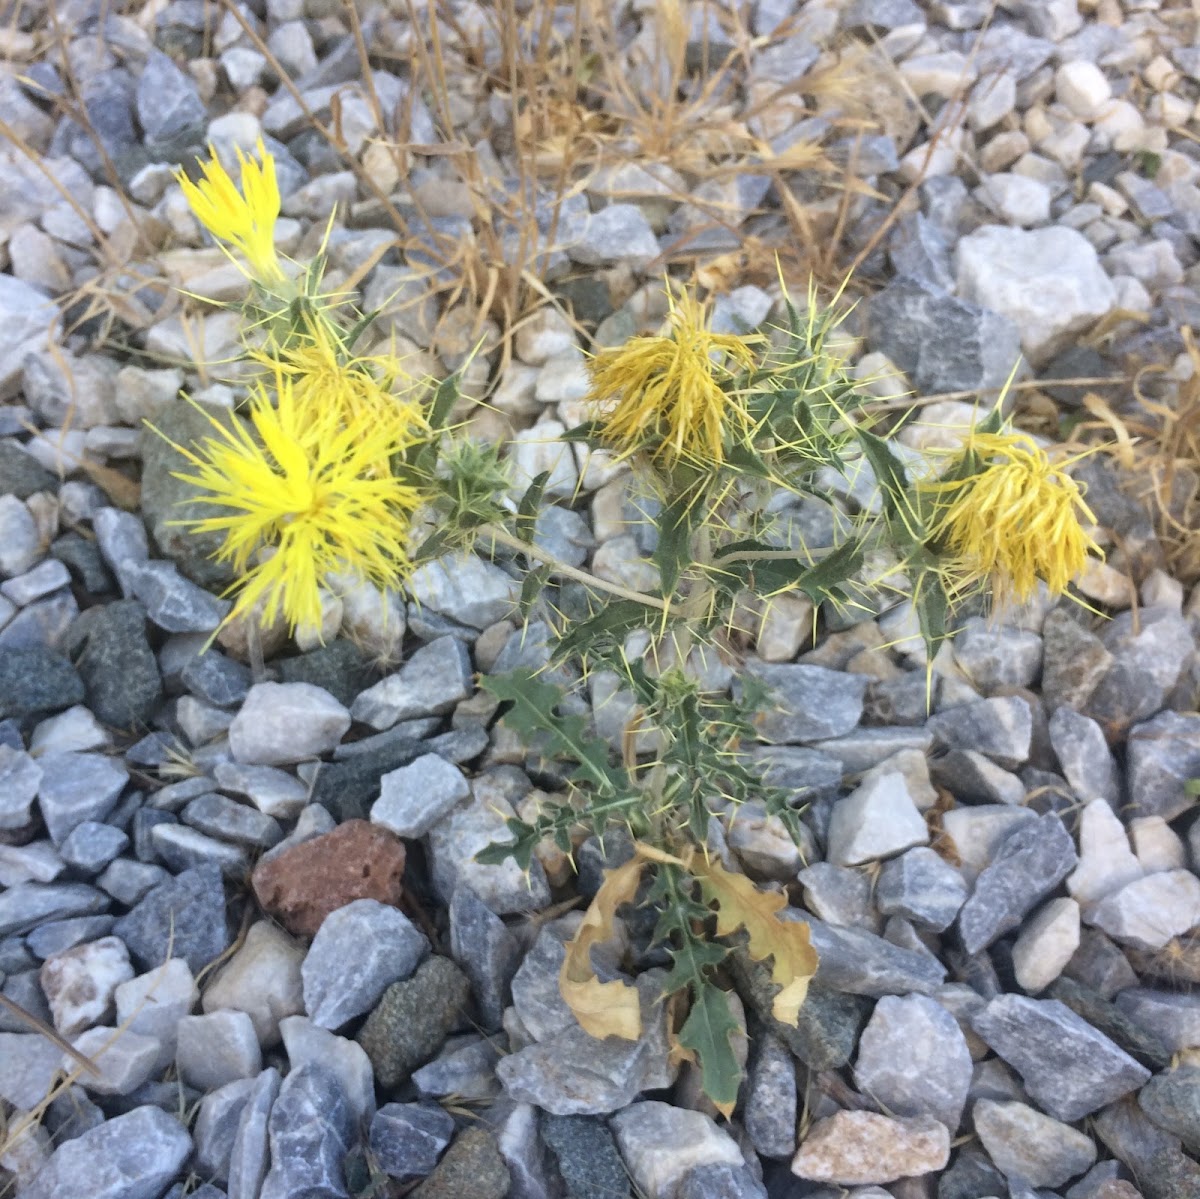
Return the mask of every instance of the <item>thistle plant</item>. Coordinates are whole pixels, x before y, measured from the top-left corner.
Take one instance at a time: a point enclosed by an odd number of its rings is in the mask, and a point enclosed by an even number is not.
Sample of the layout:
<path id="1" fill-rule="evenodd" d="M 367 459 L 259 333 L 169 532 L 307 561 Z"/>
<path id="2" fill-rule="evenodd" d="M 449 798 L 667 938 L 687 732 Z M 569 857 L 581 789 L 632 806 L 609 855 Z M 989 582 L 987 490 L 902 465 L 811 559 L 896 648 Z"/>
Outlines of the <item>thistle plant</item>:
<path id="1" fill-rule="evenodd" d="M 415 390 L 392 355 L 354 350 L 371 316 L 320 290 L 324 263 L 286 264 L 274 253 L 273 230 L 279 206 L 270 156 L 260 147 L 257 161 L 241 158 L 241 191 L 213 159 L 186 191 L 197 215 L 251 276 L 246 355 L 264 371 L 249 395 L 249 420 L 180 450 L 211 514 L 190 527 L 224 534 L 220 552 L 238 572 L 236 612 L 281 612 L 293 628 L 318 623 L 321 586 L 349 570 L 381 588 L 400 588 L 414 565 L 456 550 L 495 555 L 523 574 L 520 613 L 549 632 L 537 665 L 481 679 L 503 723 L 526 744 L 534 773 L 557 778 L 560 790 L 478 856 L 486 864 L 514 858 L 526 869 L 550 848 L 570 856 L 591 836 L 614 861 L 567 950 L 559 981 L 565 999 L 591 1035 L 637 1038 L 643 1030 L 635 987 L 595 977 L 589 950 L 611 934 L 622 905 L 643 904 L 654 913 L 653 943 L 668 955 L 674 1049 L 699 1064 L 705 1091 L 720 1111 L 732 1112 L 741 1078 L 731 1039 L 739 1030 L 725 993 L 731 951 L 771 965 L 773 1019 L 795 1025 L 817 962 L 803 920 L 790 918 L 786 891 L 762 889 L 736 868 L 724 836 L 744 812 L 753 811 L 799 841 L 804 797 L 767 785 L 751 752 L 769 694 L 747 677 L 731 688 L 713 665 L 739 665 L 740 613 L 790 592 L 806 595 L 818 609 L 863 608 L 881 584 L 869 563 L 892 562 L 887 587 L 911 601 L 931 650 L 951 634 L 955 606 L 984 591 L 1002 602 L 1028 597 L 1039 578 L 1060 594 L 1097 548 L 1081 523 L 1091 519 L 1075 481 L 1028 438 L 1005 428 L 996 406 L 955 453 L 907 465 L 832 347 L 836 319 L 810 293 L 769 336 L 716 334 L 694 296 L 672 297 L 666 331 L 597 354 L 591 361 L 590 420 L 566 434 L 567 440 L 623 458 L 650 496 L 657 586 L 640 591 L 555 559 L 536 535 L 549 475 L 514 495 L 502 447 L 481 444 L 446 427 L 457 393 L 454 377 Z M 838 485 L 864 469 L 874 478 L 879 500 L 836 522 L 833 542 L 810 546 L 780 522 L 788 500 L 833 504 Z M 601 676 L 613 683 L 620 735 L 604 737 L 584 691 Z"/>

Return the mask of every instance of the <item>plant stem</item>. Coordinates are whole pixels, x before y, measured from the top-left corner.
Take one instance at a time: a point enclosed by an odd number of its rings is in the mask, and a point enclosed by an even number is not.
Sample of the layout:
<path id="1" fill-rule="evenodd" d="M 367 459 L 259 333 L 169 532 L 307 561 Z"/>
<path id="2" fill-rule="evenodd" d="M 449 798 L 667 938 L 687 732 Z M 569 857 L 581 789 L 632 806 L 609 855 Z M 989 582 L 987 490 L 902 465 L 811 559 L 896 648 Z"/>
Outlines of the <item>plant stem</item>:
<path id="1" fill-rule="evenodd" d="M 662 599 L 605 581 L 594 575 L 565 563 L 535 544 L 525 542 L 501 527 L 494 525 L 487 525 L 478 531 L 482 537 L 490 537 L 494 542 L 525 554 L 549 566 L 554 574 L 575 580 L 591 587 L 660 611 L 667 611 L 669 605 Z"/>

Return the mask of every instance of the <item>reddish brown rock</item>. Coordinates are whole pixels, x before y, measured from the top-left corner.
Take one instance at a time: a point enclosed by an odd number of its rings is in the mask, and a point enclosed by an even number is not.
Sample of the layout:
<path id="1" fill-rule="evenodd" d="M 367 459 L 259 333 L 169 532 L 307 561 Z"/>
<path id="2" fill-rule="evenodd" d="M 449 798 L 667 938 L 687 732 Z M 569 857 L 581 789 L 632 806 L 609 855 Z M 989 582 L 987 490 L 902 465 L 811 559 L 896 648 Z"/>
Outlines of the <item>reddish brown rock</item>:
<path id="1" fill-rule="evenodd" d="M 276 918 L 288 931 L 298 936 L 313 937 L 328 914 L 358 899 L 367 898 L 400 907 L 405 863 L 405 847 L 400 839 L 387 830 L 363 820 L 350 820 L 327 834 L 301 844 L 256 866 L 252 878 L 253 889 L 263 910 Z"/>

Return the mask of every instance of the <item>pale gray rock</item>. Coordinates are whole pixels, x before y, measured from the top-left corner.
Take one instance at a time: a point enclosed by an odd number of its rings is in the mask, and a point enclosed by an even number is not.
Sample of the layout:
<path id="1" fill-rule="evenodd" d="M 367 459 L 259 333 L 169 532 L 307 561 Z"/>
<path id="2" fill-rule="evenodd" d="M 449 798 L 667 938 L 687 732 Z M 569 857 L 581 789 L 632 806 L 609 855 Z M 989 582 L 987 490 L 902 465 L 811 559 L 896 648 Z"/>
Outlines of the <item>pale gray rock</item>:
<path id="1" fill-rule="evenodd" d="M 31 756 L 22 749 L 0 743 L 0 830 L 12 830 L 21 829 L 28 825 L 32 818 L 32 806 L 37 794 L 42 775 L 41 768 Z"/>
<path id="2" fill-rule="evenodd" d="M 469 978 L 482 1025 L 487 1030 L 499 1028 L 508 999 L 512 979 L 521 961 L 521 945 L 516 936 L 466 884 L 455 888 L 449 907 L 451 955 Z"/>
<path id="3" fill-rule="evenodd" d="M 187 962 L 180 958 L 171 958 L 158 967 L 120 984 L 115 991 L 117 1025 L 135 1033 L 156 1039 L 162 1047 L 156 1066 L 156 1072 L 175 1061 L 179 1020 L 191 1013 L 199 998 L 199 991 Z"/>
<path id="4" fill-rule="evenodd" d="M 688 1172 L 699 1166 L 724 1164 L 741 1167 L 743 1160 L 736 1142 L 707 1115 L 654 1101 L 645 1101 L 632 1104 L 616 1115 L 611 1122 L 612 1130 L 633 1182 L 650 1199 L 674 1199 L 678 1186 Z"/>
<path id="5" fill-rule="evenodd" d="M 1138 986 L 1134 986 L 1120 992 L 1115 998 L 1116 1005 L 1125 1015 L 1150 1032 L 1173 1054 L 1200 1044 L 1200 999 L 1197 995 L 1172 992 Z"/>
<path id="6" fill-rule="evenodd" d="M 1128 785 L 1133 813 L 1137 815 L 1158 815 L 1167 820 L 1173 820 L 1194 806 L 1196 799 L 1184 790 L 1187 780 L 1200 777 L 1200 714 L 1167 710 L 1133 727 L 1128 736 L 1126 751 Z"/>
<path id="7" fill-rule="evenodd" d="M 188 869 L 210 865 L 216 866 L 228 879 L 237 880 L 250 873 L 250 856 L 244 849 L 213 838 L 180 824 L 166 822 L 154 826 L 150 833 L 150 840 L 156 854 L 171 870 L 181 872 Z"/>
<path id="8" fill-rule="evenodd" d="M 1016 769 L 1028 759 L 1032 735 L 1032 716 L 1028 702 L 1019 697 L 1009 696 L 985 699 L 947 709 L 932 716 L 926 724 L 937 743 L 949 749 L 981 752 L 1005 769 Z"/>
<path id="9" fill-rule="evenodd" d="M 0 546 L 0 575 L 9 578 L 22 575 L 33 567 L 41 553 L 41 543 L 36 523 L 25 503 L 11 495 L 1 495 L 0 500 Z"/>
<path id="10" fill-rule="evenodd" d="M 508 616 L 513 610 L 520 595 L 520 584 L 493 563 L 486 562 L 474 554 L 460 553 L 437 559 L 419 566 L 408 583 L 408 590 L 418 605 L 473 629 L 483 629 Z"/>
<path id="11" fill-rule="evenodd" d="M 0 1032 L 0 1096 L 19 1110 L 28 1111 L 34 1109 L 50 1092 L 62 1063 L 62 1053 L 58 1047 L 39 1034 Z"/>
<path id="12" fill-rule="evenodd" d="M 46 1167 L 23 1192 L 23 1199 L 80 1199 L 86 1193 L 88 1199 L 159 1199 L 166 1187 L 176 1179 L 192 1150 L 192 1139 L 178 1121 L 157 1107 L 143 1106 L 111 1119 L 58 1146 Z M 79 1189 L 81 1179 L 86 1179 L 86 1192 Z"/>
<path id="13" fill-rule="evenodd" d="M 124 575 L 135 597 L 144 605 L 151 620 L 162 629 L 172 633 L 210 633 L 217 629 L 230 611 L 232 602 L 218 598 L 181 575 L 173 563 L 154 559 L 139 563 L 125 563 Z"/>
<path id="14" fill-rule="evenodd" d="M 1042 666 L 1042 639 L 1037 633 L 1008 625 L 998 625 L 982 617 L 971 617 L 953 638 L 952 646 L 955 662 L 977 690 L 984 694 L 1000 688 L 1027 687 L 1035 683 Z"/>
<path id="15" fill-rule="evenodd" d="M 827 857 L 834 865 L 853 866 L 877 859 L 890 857 L 914 846 L 928 844 L 929 831 L 909 792 L 905 776 L 898 772 L 880 775 L 863 783 L 850 795 L 836 803 L 830 818 L 827 836 Z"/>
<path id="16" fill-rule="evenodd" d="M 876 883 L 875 896 L 880 912 L 885 916 L 900 915 L 921 927 L 940 932 L 949 927 L 965 902 L 969 889 L 960 872 L 930 848 L 917 847 L 886 863 Z"/>
<path id="17" fill-rule="evenodd" d="M 230 1155 L 227 1194 L 229 1199 L 260 1199 L 260 1191 L 269 1163 L 268 1119 L 281 1085 L 281 1077 L 277 1069 L 270 1067 L 262 1072 L 254 1081 L 239 1120 Z"/>
<path id="18" fill-rule="evenodd" d="M 1011 994 L 999 996 L 971 1018 L 971 1026 L 994 1051 L 1020 1074 L 1029 1096 L 1051 1115 L 1066 1122 L 1074 1122 L 1142 1086 L 1151 1073 L 1090 1024 L 1057 1000 L 1038 1000 Z"/>
<path id="19" fill-rule="evenodd" d="M 405 838 L 417 838 L 425 835 L 440 820 L 471 794 L 470 787 L 461 770 L 438 755 L 426 754 L 408 765 L 383 775 L 380 781 L 380 799 L 371 807 L 370 820 Z"/>
<path id="20" fill-rule="evenodd" d="M 1118 942 L 1149 951 L 1161 950 L 1173 939 L 1200 925 L 1200 878 L 1185 868 L 1157 873 L 1129 882 L 1099 902 L 1088 919 Z"/>
<path id="21" fill-rule="evenodd" d="M 976 1133 L 994 1163 L 1010 1180 L 1036 1187 L 1059 1187 L 1092 1167 L 1097 1155 L 1096 1144 L 1087 1135 L 1020 1102 L 998 1102 L 982 1099 L 974 1105 L 972 1114 Z"/>
<path id="22" fill-rule="evenodd" d="M 136 514 L 112 507 L 102 507 L 92 515 L 92 525 L 101 554 L 120 584 L 123 596 L 128 599 L 134 595 L 134 582 L 138 569 L 149 560 L 148 540 L 145 526 Z"/>
<path id="23" fill-rule="evenodd" d="M 426 938 L 401 911 L 371 899 L 359 899 L 331 913 L 321 925 L 301 968 L 305 1006 L 310 1018 L 320 1027 L 335 1030 L 371 1009 L 391 984 L 410 976 L 431 948 Z"/>
<path id="24" fill-rule="evenodd" d="M 756 1038 L 747 1077 L 743 1116 L 746 1131 L 756 1151 L 763 1156 L 775 1158 L 787 1157 L 796 1150 L 798 1095 L 795 1059 L 787 1048 L 777 1037 L 765 1033 Z"/>
<path id="25" fill-rule="evenodd" d="M 1051 745 L 1067 780 L 1084 803 L 1099 798 L 1115 805 L 1120 803 L 1121 791 L 1119 774 L 1102 729 L 1095 721 L 1074 711 L 1063 704 L 1051 714 L 1048 727 Z"/>
<path id="26" fill-rule="evenodd" d="M 195 1162 L 198 1173 L 215 1183 L 224 1184 L 228 1181 L 229 1167 L 238 1126 L 256 1080 L 252 1078 L 241 1078 L 230 1082 L 205 1096 L 200 1104 L 193 1132 L 195 1143 Z"/>
<path id="27" fill-rule="evenodd" d="M 59 847 L 62 860 L 65 865 L 85 876 L 93 876 L 99 873 L 129 845 L 129 837 L 113 826 L 93 821 L 86 821 L 74 828 Z"/>
<path id="28" fill-rule="evenodd" d="M 378 730 L 387 729 L 401 721 L 446 712 L 471 694 L 472 687 L 470 658 L 465 645 L 453 636 L 443 636 L 418 649 L 398 672 L 390 675 L 357 696 L 351 709 L 354 720 L 365 723 Z"/>
<path id="29" fill-rule="evenodd" d="M 1024 924 L 1012 950 L 1013 970 L 1018 983 L 1026 992 L 1034 994 L 1043 990 L 1058 978 L 1081 944 L 1080 905 L 1072 898 L 1060 897 L 1052 900 Z"/>
<path id="30" fill-rule="evenodd" d="M 364 1049 L 355 1042 L 319 1027 L 306 1017 L 295 1015 L 281 1019 L 279 1027 L 291 1069 L 295 1070 L 309 1063 L 316 1063 L 329 1071 L 336 1078 L 356 1120 L 362 1122 L 370 1120 L 375 1111 L 375 1081 L 371 1063 Z"/>
<path id="31" fill-rule="evenodd" d="M 1085 806 L 1079 820 L 1080 863 L 1067 879 L 1067 891 L 1083 905 L 1090 905 L 1143 876 L 1143 868 L 1132 851 L 1124 825 L 1106 799 L 1094 799 Z"/>
<path id="32" fill-rule="evenodd" d="M 659 258 L 661 250 L 654 232 L 642 210 L 636 204 L 614 203 L 595 213 L 583 214 L 579 219 L 569 219 L 558 233 L 567 251 L 574 261 L 586 266 L 609 266 L 624 264 L 641 271 Z"/>
<path id="33" fill-rule="evenodd" d="M 229 729 L 229 745 L 235 760 L 243 765 L 279 765 L 300 762 L 330 752 L 340 741 L 350 727 L 351 717 L 346 708 L 324 689 L 307 683 L 256 683 Z"/>
<path id="34" fill-rule="evenodd" d="M 264 1179 L 259 1199 L 294 1199 L 299 1195 L 320 1196 L 324 1199 L 344 1199 L 348 1196 L 343 1165 L 345 1156 L 353 1142 L 355 1124 L 353 1112 L 333 1074 L 316 1064 L 308 1064 L 290 1072 L 283 1081 L 269 1117 L 270 1169 Z"/>
<path id="35" fill-rule="evenodd" d="M 995 852 L 993 859 L 978 876 L 973 892 L 959 913 L 959 930 L 967 954 L 974 954 L 985 948 L 1006 932 L 1019 926 L 1024 917 L 1067 876 L 1078 860 L 1072 838 L 1056 814 L 1049 813 L 1012 831 Z"/>
<path id="36" fill-rule="evenodd" d="M 15 885 L 0 893 L 0 936 L 25 933 L 46 921 L 66 919 L 105 912 L 111 906 L 109 897 L 94 887 L 81 883 L 46 883 L 29 882 Z"/>
<path id="37" fill-rule="evenodd" d="M 92 1092 L 102 1095 L 129 1095 L 152 1077 L 162 1049 L 157 1039 L 109 1027 L 93 1027 L 72 1040 L 74 1048 L 91 1059 L 98 1069 L 97 1075 L 85 1070 L 80 1071 L 74 1058 L 63 1053 L 60 1065 L 65 1072 L 78 1074 L 79 1085 Z"/>
<path id="38" fill-rule="evenodd" d="M 1013 320 L 1019 329 L 1023 351 L 1035 366 L 1044 363 L 1072 339 L 1109 313 L 1116 305 L 1116 291 L 1100 264 L 1095 250 L 1082 234 L 1062 226 L 1028 230 L 989 225 L 970 233 L 957 244 L 955 255 L 959 295 Z"/>
<path id="39" fill-rule="evenodd" d="M 304 1009 L 301 968 L 306 952 L 305 947 L 270 920 L 259 920 L 248 929 L 242 945 L 205 987 L 204 1010 L 211 1013 L 223 1009 L 245 1012 L 252 1021 L 258 1041 L 266 1049 L 279 1043 L 281 1019 L 301 1014 Z"/>
<path id="40" fill-rule="evenodd" d="M 893 994 L 933 994 L 945 979 L 945 968 L 926 952 L 917 952 L 903 948 L 860 928 L 837 928 L 819 920 L 803 917 L 809 927 L 812 945 L 818 955 L 817 982 L 833 991 L 876 997 Z M 784 909 L 783 919 L 798 919 L 802 916 L 793 909 Z"/>
<path id="41" fill-rule="evenodd" d="M 42 773 L 38 786 L 38 802 L 51 839 L 59 845 L 76 826 L 86 821 L 103 821 L 113 809 L 128 779 L 128 772 L 113 759 L 99 753 L 47 753 L 37 760 Z"/>
<path id="42" fill-rule="evenodd" d="M 501 1088 L 496 1076 L 496 1068 L 501 1056 L 500 1043 L 471 1034 L 449 1039 L 435 1059 L 412 1073 L 412 1081 L 419 1097 L 439 1100 L 453 1095 L 460 1100 L 490 1102 L 500 1096 Z"/>
<path id="43" fill-rule="evenodd" d="M 751 660 L 745 668 L 769 690 L 768 704 L 753 718 L 761 737 L 771 743 L 800 743 L 838 737 L 853 730 L 861 718 L 867 681 L 865 677 L 811 665 L 758 663 Z"/>
<path id="44" fill-rule="evenodd" d="M 827 862 L 817 862 L 798 872 L 797 879 L 802 885 L 805 908 L 830 925 L 860 927 L 878 933 L 880 922 L 874 904 L 874 888 L 869 872 L 837 866 Z"/>
<path id="45" fill-rule="evenodd" d="M 72 1037 L 88 1028 L 105 1021 L 113 1011 L 115 989 L 134 977 L 126 947 L 117 937 L 107 936 L 85 944 L 76 946 L 44 961 L 39 974 L 39 980 L 54 1019 L 55 1029 L 65 1037 Z"/>
<path id="46" fill-rule="evenodd" d="M 885 996 L 880 999 L 860 1039 L 854 1077 L 858 1089 L 878 1102 L 886 1112 L 902 1116 L 930 1115 L 953 1132 L 959 1127 L 972 1078 L 972 1062 L 965 1036 L 952 1014 L 935 999 L 920 995 Z"/>
<path id="47" fill-rule="evenodd" d="M 230 793 L 246 796 L 261 812 L 278 820 L 295 820 L 308 802 L 308 789 L 302 781 L 287 772 L 271 766 L 249 766 L 231 762 L 218 763 L 214 771 L 214 779 L 217 785 Z"/>
<path id="48" fill-rule="evenodd" d="M 251 1019 L 245 1012 L 228 1010 L 181 1017 L 176 1028 L 177 1045 L 176 1062 L 180 1077 L 186 1084 L 205 1092 L 217 1089 L 236 1079 L 256 1077 L 262 1070 L 261 1051 Z"/>

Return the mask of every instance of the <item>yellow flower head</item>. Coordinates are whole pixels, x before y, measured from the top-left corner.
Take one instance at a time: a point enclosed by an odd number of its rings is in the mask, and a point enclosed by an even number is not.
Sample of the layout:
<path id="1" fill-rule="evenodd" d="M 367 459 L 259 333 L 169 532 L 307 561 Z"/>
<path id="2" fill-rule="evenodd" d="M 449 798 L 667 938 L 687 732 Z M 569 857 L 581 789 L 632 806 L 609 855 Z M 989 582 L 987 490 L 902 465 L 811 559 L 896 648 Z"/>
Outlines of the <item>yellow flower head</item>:
<path id="1" fill-rule="evenodd" d="M 947 573 L 954 591 L 963 592 L 982 583 L 990 584 L 999 604 L 1030 599 L 1040 578 L 1054 595 L 1060 595 L 1085 566 L 1090 553 L 1101 554 L 1100 548 L 1081 526 L 1081 517 L 1091 524 L 1095 520 L 1074 480 L 1026 435 L 1015 433 L 975 433 L 941 481 L 923 483 L 920 490 L 934 498 L 934 536 L 940 538 L 953 558 Z M 977 470 L 958 478 L 968 454 L 979 464 Z"/>
<path id="2" fill-rule="evenodd" d="M 621 347 L 600 351 L 589 364 L 592 384 L 588 399 L 599 406 L 602 436 L 627 454 L 645 448 L 653 459 L 672 465 L 682 460 L 710 469 L 724 462 L 726 434 L 748 432 L 751 422 L 739 396 L 721 385 L 731 383 L 737 372 L 754 364 L 753 344 L 761 338 L 716 334 L 706 327 L 704 307 L 692 296 L 670 301 L 671 336 L 636 337 Z"/>
<path id="3" fill-rule="evenodd" d="M 260 138 L 257 146 L 258 162 L 244 155 L 240 147 L 236 151 L 241 170 L 241 192 L 219 161 L 215 151 L 210 147 L 211 159 L 200 163 L 203 178 L 194 184 L 181 170 L 176 177 L 195 216 L 214 237 L 235 247 L 247 261 L 255 278 L 266 285 L 283 281 L 284 277 L 274 245 L 274 232 L 281 205 L 274 160 Z"/>
<path id="4" fill-rule="evenodd" d="M 404 445 L 413 444 L 428 432 L 428 423 L 415 398 L 412 382 L 398 359 L 390 355 L 351 358 L 342 348 L 335 333 L 322 319 L 310 321 L 303 335 L 274 354 L 254 353 L 255 359 L 272 367 L 291 381 L 300 415 L 336 412 L 347 422 L 379 419 L 391 423 L 404 439 Z M 398 383 L 411 394 L 394 395 L 393 389 Z"/>
<path id="5" fill-rule="evenodd" d="M 250 407 L 250 426 L 240 421 L 231 428 L 214 419 L 215 433 L 195 451 L 176 446 L 195 469 L 175 476 L 207 493 L 197 501 L 218 510 L 214 516 L 181 522 L 195 532 L 219 532 L 226 538 L 216 557 L 231 563 L 239 578 L 233 616 L 251 612 L 261 600 L 267 624 L 282 612 L 290 627 L 321 627 L 320 584 L 332 572 L 354 573 L 381 588 L 394 587 L 410 568 L 407 547 L 411 516 L 421 500 L 417 492 L 378 467 L 406 444 L 403 422 L 376 414 L 342 421 L 338 412 L 313 413 L 297 400 L 289 379 L 277 379 L 277 405 L 259 384 Z"/>

